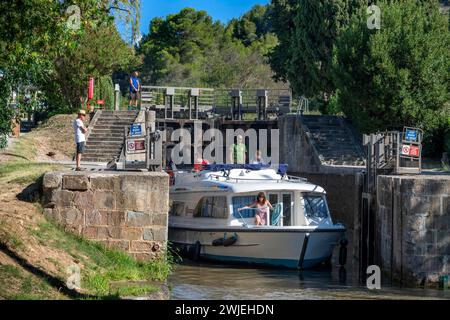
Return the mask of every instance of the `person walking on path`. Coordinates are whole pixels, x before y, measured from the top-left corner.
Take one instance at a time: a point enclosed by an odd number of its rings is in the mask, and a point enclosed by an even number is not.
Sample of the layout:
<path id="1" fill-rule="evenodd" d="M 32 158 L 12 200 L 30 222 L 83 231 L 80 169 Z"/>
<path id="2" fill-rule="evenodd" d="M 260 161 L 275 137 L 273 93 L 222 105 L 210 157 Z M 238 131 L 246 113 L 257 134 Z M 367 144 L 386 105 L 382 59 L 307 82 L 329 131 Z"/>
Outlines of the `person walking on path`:
<path id="1" fill-rule="evenodd" d="M 129 82 L 130 97 L 129 106 L 130 108 L 133 104 L 135 108 L 136 106 L 137 108 L 138 101 L 138 97 L 140 90 L 140 82 L 138 78 L 139 74 L 136 70 L 131 76 Z"/>
<path id="2" fill-rule="evenodd" d="M 80 160 L 81 162 L 81 157 L 82 153 L 84 153 L 86 137 L 85 138 L 85 133 L 86 133 L 88 129 L 84 126 L 84 122 L 83 121 L 85 120 L 86 114 L 85 110 L 79 110 L 78 115 L 78 116 L 73 122 L 73 126 L 75 138 L 76 150 L 76 171 L 81 171 Z"/>

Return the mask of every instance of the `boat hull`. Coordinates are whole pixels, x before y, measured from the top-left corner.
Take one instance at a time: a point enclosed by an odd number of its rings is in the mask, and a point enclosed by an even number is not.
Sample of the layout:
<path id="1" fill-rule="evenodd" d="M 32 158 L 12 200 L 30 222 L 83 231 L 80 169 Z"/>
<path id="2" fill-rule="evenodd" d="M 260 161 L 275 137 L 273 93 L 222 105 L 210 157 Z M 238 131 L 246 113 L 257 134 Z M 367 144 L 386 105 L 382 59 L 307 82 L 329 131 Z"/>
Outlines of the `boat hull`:
<path id="1" fill-rule="evenodd" d="M 224 262 L 241 263 L 292 268 L 311 268 L 325 261 L 331 257 L 334 248 L 344 236 L 345 228 L 310 229 L 300 228 L 246 228 L 242 227 L 230 228 L 209 229 L 169 226 L 169 241 L 175 245 L 187 249 L 191 252 L 196 243 L 200 244 L 196 258 L 205 258 Z M 232 245 L 217 245 L 217 239 L 228 239 L 234 236 L 238 239 Z"/>

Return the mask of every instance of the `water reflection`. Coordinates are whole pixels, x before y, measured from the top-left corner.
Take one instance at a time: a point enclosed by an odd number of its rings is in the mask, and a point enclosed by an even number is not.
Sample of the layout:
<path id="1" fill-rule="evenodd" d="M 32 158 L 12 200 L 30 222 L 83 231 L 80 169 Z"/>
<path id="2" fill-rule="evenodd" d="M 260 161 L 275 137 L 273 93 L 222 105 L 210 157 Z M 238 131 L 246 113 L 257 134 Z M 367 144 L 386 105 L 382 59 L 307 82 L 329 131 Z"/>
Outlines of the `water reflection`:
<path id="1" fill-rule="evenodd" d="M 343 271 L 336 267 L 322 268 L 311 270 L 300 271 L 285 269 L 270 269 L 243 267 L 232 265 L 223 265 L 204 262 L 197 264 L 190 262 L 185 262 L 178 265 L 175 272 L 169 279 L 172 288 L 172 299 L 273 299 L 417 299 L 450 299 L 450 291 L 446 291 L 427 289 L 415 289 L 394 287 L 384 281 L 381 290 L 369 290 L 354 281 L 349 273 L 344 276 Z"/>

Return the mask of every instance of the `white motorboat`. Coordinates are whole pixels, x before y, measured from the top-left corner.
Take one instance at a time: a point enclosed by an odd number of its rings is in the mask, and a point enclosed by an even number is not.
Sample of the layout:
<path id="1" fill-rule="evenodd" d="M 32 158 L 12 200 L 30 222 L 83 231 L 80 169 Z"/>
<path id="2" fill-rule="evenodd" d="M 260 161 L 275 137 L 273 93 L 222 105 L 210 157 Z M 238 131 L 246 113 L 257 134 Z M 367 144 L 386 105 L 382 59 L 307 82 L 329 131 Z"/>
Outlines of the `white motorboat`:
<path id="1" fill-rule="evenodd" d="M 326 261 L 330 259 L 334 248 L 344 237 L 346 228 L 341 224 L 333 224 L 327 203 L 325 190 L 321 187 L 310 183 L 305 179 L 286 175 L 286 167 L 281 164 L 278 170 L 263 165 L 207 165 L 199 172 L 183 171 L 174 172 L 174 181 L 170 189 L 169 241 L 176 246 L 180 247 L 194 259 L 205 258 L 220 261 L 246 263 L 294 268 L 309 268 Z M 257 193 L 263 191 L 273 207 L 267 219 L 266 225 L 255 225 L 255 209 L 237 210 L 255 201 Z"/>

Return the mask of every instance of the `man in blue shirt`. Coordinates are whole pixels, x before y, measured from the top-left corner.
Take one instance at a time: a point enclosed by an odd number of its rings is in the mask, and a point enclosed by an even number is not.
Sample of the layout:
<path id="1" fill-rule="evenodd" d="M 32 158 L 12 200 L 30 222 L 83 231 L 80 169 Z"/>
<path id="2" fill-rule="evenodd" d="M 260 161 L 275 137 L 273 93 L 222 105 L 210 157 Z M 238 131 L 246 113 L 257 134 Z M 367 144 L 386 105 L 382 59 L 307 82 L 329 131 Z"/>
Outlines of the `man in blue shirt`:
<path id="1" fill-rule="evenodd" d="M 130 78 L 129 84 L 130 83 L 129 87 L 130 93 L 130 100 L 129 104 L 130 108 L 133 104 L 135 108 L 136 106 L 137 108 L 138 96 L 140 89 L 140 82 L 138 78 L 138 74 L 139 75 L 137 71 L 135 71 Z"/>

